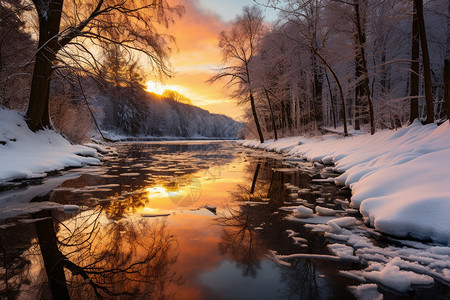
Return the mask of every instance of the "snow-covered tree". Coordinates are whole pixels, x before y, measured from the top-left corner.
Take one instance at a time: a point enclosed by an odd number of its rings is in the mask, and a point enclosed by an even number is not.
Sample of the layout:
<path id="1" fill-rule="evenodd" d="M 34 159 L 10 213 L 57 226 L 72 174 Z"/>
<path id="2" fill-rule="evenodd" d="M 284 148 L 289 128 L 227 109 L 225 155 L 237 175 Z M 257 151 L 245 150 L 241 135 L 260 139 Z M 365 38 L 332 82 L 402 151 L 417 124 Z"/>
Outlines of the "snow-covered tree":
<path id="1" fill-rule="evenodd" d="M 223 79 L 228 81 L 226 84 L 228 88 L 234 89 L 234 97 L 240 100 L 241 103 L 245 103 L 250 102 L 253 117 L 258 133 L 260 141 L 264 143 L 264 139 L 256 108 L 255 97 L 253 90 L 253 75 L 250 70 L 250 64 L 256 54 L 259 40 L 264 31 L 262 11 L 255 6 L 249 7 L 243 7 L 243 13 L 237 17 L 229 31 L 224 31 L 220 34 L 219 45 L 222 51 L 223 62 L 224 64 L 210 80 L 212 82 Z"/>

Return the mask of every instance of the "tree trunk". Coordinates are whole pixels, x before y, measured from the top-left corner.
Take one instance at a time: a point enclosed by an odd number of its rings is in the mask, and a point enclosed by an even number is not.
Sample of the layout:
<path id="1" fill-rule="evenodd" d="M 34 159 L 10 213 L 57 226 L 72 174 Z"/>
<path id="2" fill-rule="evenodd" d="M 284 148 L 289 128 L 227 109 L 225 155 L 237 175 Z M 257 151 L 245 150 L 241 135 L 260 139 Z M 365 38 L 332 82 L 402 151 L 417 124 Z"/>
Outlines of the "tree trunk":
<path id="1" fill-rule="evenodd" d="M 48 106 L 50 79 L 52 71 L 52 64 L 56 56 L 57 42 L 57 36 L 59 32 L 60 23 L 63 4 L 63 0 L 34 0 L 33 2 L 39 17 L 39 37 L 38 50 L 36 54 L 35 63 L 31 86 L 30 99 L 26 116 L 27 122 L 30 129 L 34 131 L 50 126 L 50 122 Z"/>
<path id="2" fill-rule="evenodd" d="M 278 138 L 278 136 L 275 122 L 273 110 L 271 103 L 271 102 L 267 89 L 264 89 L 265 93 L 268 103 L 271 116 L 272 125 L 274 133 L 274 139 L 277 140 Z"/>
<path id="3" fill-rule="evenodd" d="M 358 82 L 355 88 L 354 113 L 354 129 L 356 130 L 360 130 L 360 112 L 361 102 L 360 100 L 362 95 L 361 90 L 361 86 L 362 82 Z M 359 77 L 361 75 L 359 71 L 358 63 L 356 63 L 355 78 L 359 81 L 360 81 Z M 357 58 L 356 61 L 358 60 Z"/>
<path id="4" fill-rule="evenodd" d="M 374 111 L 373 104 L 371 98 L 371 94 L 370 90 L 367 63 L 365 55 L 365 44 L 366 40 L 362 22 L 361 21 L 359 0 L 355 0 L 355 9 L 356 23 L 358 39 L 357 41 L 360 54 L 361 64 L 361 68 L 363 79 L 363 84 L 364 96 L 366 96 L 368 101 L 369 111 L 370 130 L 371 134 L 375 134 L 375 128 Z"/>
<path id="5" fill-rule="evenodd" d="M 419 30 L 417 16 L 416 1 L 414 1 L 413 15 L 412 30 L 412 42 L 411 59 L 410 82 L 410 124 L 419 117 L 418 99 L 419 89 L 419 46 Z"/>
<path id="6" fill-rule="evenodd" d="M 423 0 L 414 0 L 415 5 L 416 3 L 418 25 L 420 41 L 422 52 L 423 67 L 424 73 L 424 78 L 425 98 L 427 111 L 426 112 L 426 117 L 425 124 L 434 123 L 434 108 L 432 91 L 431 78 L 431 73 L 429 55 L 425 27 L 423 12 Z"/>
<path id="7" fill-rule="evenodd" d="M 445 61 L 444 74 L 444 99 L 447 105 L 447 117 L 450 123 L 450 59 L 446 59 Z"/>
<path id="8" fill-rule="evenodd" d="M 312 89 L 313 107 L 314 121 L 319 127 L 323 124 L 323 120 L 322 97 L 322 88 L 323 90 L 322 81 L 322 75 L 320 71 L 320 67 L 317 64 L 316 54 L 314 55 L 315 50 L 312 50 L 312 62 L 313 80 Z M 311 47 L 315 47 L 314 43 Z"/>
<path id="9" fill-rule="evenodd" d="M 363 87 L 364 83 L 361 79 L 363 73 L 362 68 L 362 60 L 360 48 L 361 46 L 360 44 L 358 30 L 357 30 L 354 37 L 356 46 L 355 49 L 355 77 L 356 81 L 354 97 L 354 130 L 360 130 L 361 112 L 362 101 L 361 100 L 364 96 L 364 89 Z"/>
<path id="10" fill-rule="evenodd" d="M 253 94 L 250 90 L 250 97 L 251 107 L 255 123 L 258 132 L 259 138 L 261 143 L 264 143 L 264 139 L 263 135 L 258 118 L 256 110 L 255 102 L 254 99 Z"/>
<path id="11" fill-rule="evenodd" d="M 333 96 L 331 87 L 328 75 L 325 73 L 326 78 L 329 90 L 330 98 L 332 112 L 333 126 L 335 130 L 337 126 L 336 123 L 336 110 L 335 108 Z"/>

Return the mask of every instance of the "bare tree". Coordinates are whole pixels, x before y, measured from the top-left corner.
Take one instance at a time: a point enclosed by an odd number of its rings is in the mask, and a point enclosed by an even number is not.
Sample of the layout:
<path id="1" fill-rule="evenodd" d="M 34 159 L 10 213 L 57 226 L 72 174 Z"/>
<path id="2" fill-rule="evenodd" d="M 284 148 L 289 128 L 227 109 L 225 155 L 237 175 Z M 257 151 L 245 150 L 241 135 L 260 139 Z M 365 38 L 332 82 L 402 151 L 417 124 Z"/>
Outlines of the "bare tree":
<path id="1" fill-rule="evenodd" d="M 302 85 L 300 84 L 293 84 L 288 88 L 293 94 L 298 93 L 302 94 L 301 98 L 303 103 L 293 103 L 296 122 L 301 121 L 298 119 L 308 119 L 313 118 L 311 121 L 320 125 L 323 121 L 323 110 L 322 106 L 323 102 L 323 95 L 322 91 L 324 84 L 324 80 L 326 73 L 325 69 L 329 71 L 337 85 L 341 101 L 341 110 L 343 118 L 344 131 L 344 135 L 348 135 L 346 115 L 346 107 L 343 89 L 336 71 L 334 64 L 328 56 L 333 56 L 331 48 L 327 47 L 327 43 L 335 33 L 335 25 L 323 26 L 327 16 L 322 15 L 325 7 L 330 4 L 326 1 L 286 0 L 284 1 L 268 1 L 264 6 L 273 8 L 279 11 L 283 17 L 280 21 L 279 27 L 285 30 L 273 30 L 268 34 L 275 35 L 280 35 L 285 39 L 292 41 L 295 45 L 287 46 L 288 50 L 283 52 L 289 52 L 287 60 L 289 61 L 288 66 L 290 70 L 290 77 L 299 77 L 303 84 L 302 90 L 298 88 Z M 294 66 L 293 60 L 302 60 L 301 66 Z M 303 79 L 306 75 L 312 79 L 308 81 Z M 296 52 L 288 49 L 292 47 L 297 48 Z M 278 57 L 269 57 L 268 59 L 276 60 Z M 276 46 L 282 42 L 272 42 Z M 280 6 L 280 2 L 284 2 L 285 6 Z M 310 70 L 307 74 L 303 71 Z M 305 55 L 307 51 L 311 55 Z"/>
<path id="2" fill-rule="evenodd" d="M 97 66 L 100 60 L 90 49 L 101 47 L 109 43 L 114 43 L 130 52 L 137 51 L 148 57 L 153 68 L 163 74 L 168 74 L 167 58 L 170 50 L 164 37 L 157 33 L 155 23 L 169 24 L 173 13 L 182 14 L 182 8 L 178 6 L 172 7 L 164 0 L 154 0 L 150 1 L 136 0 L 123 1 L 119 0 L 97 0 L 92 2 L 71 0 L 63 5 L 63 0 L 32 0 L 39 19 L 39 35 L 38 49 L 35 56 L 35 62 L 28 109 L 26 115 L 30 129 L 37 130 L 51 125 L 48 104 L 51 77 L 53 70 L 62 66 L 72 60 L 72 67 L 88 70 Z"/>
<path id="3" fill-rule="evenodd" d="M 250 64 L 256 53 L 256 49 L 258 41 L 264 30 L 262 12 L 260 9 L 255 6 L 249 7 L 247 6 L 243 8 L 243 13 L 238 17 L 229 31 L 220 33 L 220 48 L 221 46 L 224 66 L 217 70 L 217 74 L 210 79 L 209 82 L 214 82 L 223 78 L 228 80 L 226 84 L 228 88 L 236 88 L 236 92 L 233 96 L 239 99 L 244 103 L 250 101 L 253 117 L 258 133 L 259 138 L 262 144 L 264 142 L 264 138 L 258 118 L 252 84 L 252 78 L 250 70 Z"/>
<path id="4" fill-rule="evenodd" d="M 269 94 L 269 92 L 267 88 L 264 88 L 264 92 L 269 106 L 270 113 L 272 124 L 273 129 L 274 133 L 274 140 L 278 140 L 278 135 L 276 126 L 275 121 L 274 114 L 271 101 Z"/>
<path id="5" fill-rule="evenodd" d="M 419 117 L 418 99 L 419 89 L 419 55 L 420 51 L 419 36 L 419 30 L 417 14 L 416 1 L 414 1 L 413 12 L 412 29 L 411 60 L 410 83 L 410 98 L 411 96 L 410 105 L 410 124 Z"/>
<path id="6" fill-rule="evenodd" d="M 24 100 L 29 92 L 31 64 L 27 63 L 33 55 L 34 42 L 31 37 L 26 31 L 26 24 L 23 17 L 25 13 L 31 9 L 23 0 L 9 0 L 7 1 L 0 1 L 0 105 L 12 109 L 23 109 L 26 104 Z"/>
<path id="7" fill-rule="evenodd" d="M 444 101 L 446 102 L 447 106 L 447 117 L 450 123 L 450 59 L 445 59 L 444 74 Z"/>
<path id="8" fill-rule="evenodd" d="M 423 0 L 414 0 L 416 10 L 418 27 L 421 47 L 422 51 L 422 55 L 424 78 L 425 95 L 426 109 L 426 117 L 425 124 L 434 123 L 434 109 L 432 89 L 431 80 L 431 76 L 430 61 L 427 41 L 425 27 L 423 11 Z"/>
<path id="9" fill-rule="evenodd" d="M 356 71 L 355 76 L 358 82 L 356 89 L 356 99 L 359 104 L 359 99 L 365 97 L 367 100 L 369 108 L 370 130 L 371 134 L 375 134 L 375 128 L 374 111 L 370 88 L 365 47 L 366 41 L 365 24 L 366 0 L 353 0 L 354 17 L 355 31 L 355 46 Z M 357 104 L 355 108 L 357 117 L 355 117 L 355 130 L 359 123 L 356 123 L 359 117 L 359 113 L 358 112 L 359 108 Z M 360 6 L 364 6 L 363 10 Z"/>

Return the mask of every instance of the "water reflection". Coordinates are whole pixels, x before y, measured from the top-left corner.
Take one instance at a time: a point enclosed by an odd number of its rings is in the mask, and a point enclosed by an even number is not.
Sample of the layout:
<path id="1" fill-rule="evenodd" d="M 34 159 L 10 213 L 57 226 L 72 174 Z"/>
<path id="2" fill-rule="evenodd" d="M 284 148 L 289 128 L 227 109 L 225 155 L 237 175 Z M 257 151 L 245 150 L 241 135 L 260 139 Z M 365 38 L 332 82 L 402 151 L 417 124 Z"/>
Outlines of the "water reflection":
<path id="1" fill-rule="evenodd" d="M 242 269 L 242 273 L 245 277 L 249 276 L 256 277 L 257 271 L 260 267 L 260 263 L 266 254 L 266 249 L 264 246 L 262 241 L 254 230 L 251 217 L 251 213 L 248 207 L 240 209 L 234 209 L 230 208 L 230 216 L 226 217 L 218 218 L 217 222 L 223 227 L 223 231 L 221 235 L 221 240 L 219 244 L 219 248 L 222 254 L 228 254 L 237 264 L 239 269 Z"/>
<path id="2" fill-rule="evenodd" d="M 286 184 L 292 184 L 305 189 L 301 197 L 311 202 L 325 193 L 318 194 L 310 189 L 314 174 L 308 174 L 286 170 L 287 166 L 277 159 L 260 158 L 250 158 L 247 167 L 247 181 L 239 185 L 231 195 L 233 200 L 237 204 L 238 208 L 230 208 L 229 214 L 216 220 L 223 228 L 219 246 L 222 252 L 230 256 L 241 273 L 244 281 L 251 285 L 251 280 L 245 277 L 260 278 L 267 272 L 273 272 L 279 276 L 276 281 L 277 290 L 273 291 L 270 287 L 260 287 L 264 292 L 260 293 L 262 298 L 268 295 L 273 298 L 284 299 L 332 299 L 342 297 L 348 299 L 354 298 L 344 287 L 353 281 L 338 276 L 338 269 L 345 269 L 351 266 L 343 264 L 335 264 L 330 267 L 327 262 L 310 259 L 301 259 L 293 260 L 290 267 L 279 265 L 268 261 L 267 250 L 274 250 L 279 253 L 286 254 L 302 252 L 328 254 L 326 238 L 315 235 L 298 224 L 287 223 L 278 209 L 280 206 L 293 205 Z M 285 231 L 293 229 L 308 240 L 307 246 L 302 248 L 294 243 Z M 328 191 L 330 187 L 321 187 Z M 246 299 L 238 296 L 237 299 Z"/>
<path id="3" fill-rule="evenodd" d="M 22 287 L 30 284 L 30 280 L 27 272 L 30 268 L 31 260 L 23 254 L 28 250 L 28 249 L 34 234 L 26 224 L 20 224 L 12 230 L 4 229 L 0 230 L 0 259 L 1 263 L 0 274 L 0 298 L 5 299 L 13 299 L 17 298 Z"/>
<path id="4" fill-rule="evenodd" d="M 31 214 L 33 220 L 37 238 L 14 246 L 26 249 L 9 269 L 10 263 L 4 265 L 6 287 L 3 295 L 14 298 L 19 295 L 25 298 L 34 298 L 36 294 L 41 298 L 47 298 L 51 295 L 55 299 L 81 298 L 85 299 L 117 296 L 134 299 L 140 295 L 152 295 L 152 297 L 160 297 L 167 282 L 173 280 L 173 275 L 169 271 L 169 266 L 176 261 L 176 244 L 164 221 L 140 219 L 134 220 L 122 220 L 118 222 L 105 222 L 105 218 L 102 214 L 102 207 L 79 214 L 69 219 L 62 213 L 46 210 Z M 8 229 L 2 230 L 2 235 L 11 234 Z M 42 275 L 22 277 L 20 273 L 26 274 Z M 33 199 L 39 201 L 46 200 L 47 196 Z M 19 292 L 23 285 L 29 285 L 30 287 Z M 11 274 L 10 269 L 16 270 L 18 275 Z M 35 259 L 40 249 L 40 259 Z M 10 227 L 10 232 L 15 231 L 16 227 Z M 7 251 L 2 251 L 3 256 L 7 255 Z M 47 276 L 42 276 L 43 268 Z M 13 242 L 8 238 L 8 243 Z M 29 264 L 34 259 L 33 265 Z"/>
<path id="5" fill-rule="evenodd" d="M 79 299 L 116 297 L 123 298 L 148 297 L 156 299 L 169 298 L 179 292 L 177 286 L 187 281 L 176 268 L 171 268 L 177 260 L 179 244 L 174 234 L 176 227 L 169 228 L 166 218 L 143 218 L 145 213 L 170 209 L 174 212 L 182 208 L 197 209 L 212 201 L 216 205 L 221 204 L 226 190 L 216 191 L 215 186 L 223 180 L 221 176 L 226 174 L 227 179 L 241 173 L 240 167 L 224 167 L 236 156 L 223 146 L 205 144 L 187 145 L 152 145 L 148 147 L 137 144 L 124 144 L 119 147 L 117 153 L 110 156 L 101 168 L 85 168 L 81 174 L 68 170 L 69 175 L 44 180 L 42 186 L 30 187 L 22 191 L 13 190 L 3 194 L 0 225 L 1 277 L 0 296 L 10 298 L 53 298 L 58 299 L 75 298 Z M 76 204 L 83 208 L 78 214 L 66 214 L 59 210 L 62 206 L 58 204 Z M 224 180 L 222 185 L 225 189 L 235 183 Z M 15 230 L 20 230 L 20 234 L 15 234 Z"/>
<path id="6" fill-rule="evenodd" d="M 323 235 L 313 233 L 297 223 L 289 223 L 284 218 L 286 214 L 278 207 L 296 205 L 298 196 L 312 204 L 319 199 L 330 206 L 336 198 L 344 199 L 349 195 L 337 195 L 338 188 L 328 183 L 315 184 L 314 179 L 320 177 L 310 164 L 303 163 L 302 172 L 280 157 L 270 156 L 223 143 L 163 144 L 127 143 L 118 145 L 114 154 L 108 157 L 103 166 L 63 172 L 66 178 L 48 185 L 44 184 L 20 193 L 15 190 L 0 209 L 0 297 L 25 298 L 88 299 L 92 298 L 203 299 L 247 299 L 251 298 L 280 299 L 310 299 L 353 298 L 345 287 L 356 282 L 338 275 L 339 270 L 356 268 L 347 262 L 342 264 L 310 259 L 294 259 L 290 267 L 279 265 L 267 256 L 269 249 L 281 254 L 302 253 L 328 254 L 327 241 Z M 297 245 L 286 230 L 293 230 L 308 241 L 305 245 Z M 75 213 L 66 213 L 61 209 L 63 204 L 77 204 L 81 209 Z M 293 197 L 286 184 L 294 185 L 303 191 Z M 22 206 L 11 205 L 23 198 Z"/>

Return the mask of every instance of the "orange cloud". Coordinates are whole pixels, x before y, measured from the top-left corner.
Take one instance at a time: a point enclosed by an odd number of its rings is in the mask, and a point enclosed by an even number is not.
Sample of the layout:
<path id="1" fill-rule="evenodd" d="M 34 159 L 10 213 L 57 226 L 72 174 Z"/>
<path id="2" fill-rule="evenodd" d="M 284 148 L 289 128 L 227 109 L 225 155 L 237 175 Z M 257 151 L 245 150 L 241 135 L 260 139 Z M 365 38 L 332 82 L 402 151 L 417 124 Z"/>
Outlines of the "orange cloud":
<path id="1" fill-rule="evenodd" d="M 171 60 L 175 73 L 173 78 L 165 80 L 165 84 L 178 87 L 177 90 L 181 92 L 191 99 L 193 104 L 208 110 L 213 113 L 220 113 L 225 114 L 236 119 L 241 119 L 243 114 L 242 108 L 236 106 L 235 101 L 231 99 L 227 94 L 221 83 L 209 84 L 205 82 L 214 74 L 213 69 L 221 64 L 221 54 L 218 45 L 218 37 L 221 31 L 226 30 L 230 24 L 222 21 L 219 16 L 201 6 L 199 2 L 195 0 L 180 0 L 177 2 L 185 7 L 185 14 L 166 30 L 167 33 L 175 37 L 178 51 L 173 53 Z"/>

